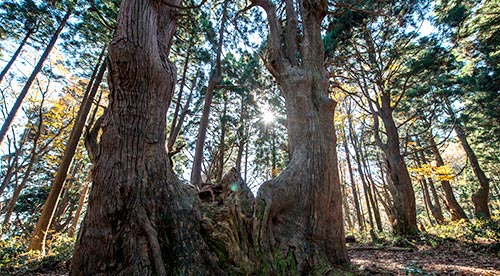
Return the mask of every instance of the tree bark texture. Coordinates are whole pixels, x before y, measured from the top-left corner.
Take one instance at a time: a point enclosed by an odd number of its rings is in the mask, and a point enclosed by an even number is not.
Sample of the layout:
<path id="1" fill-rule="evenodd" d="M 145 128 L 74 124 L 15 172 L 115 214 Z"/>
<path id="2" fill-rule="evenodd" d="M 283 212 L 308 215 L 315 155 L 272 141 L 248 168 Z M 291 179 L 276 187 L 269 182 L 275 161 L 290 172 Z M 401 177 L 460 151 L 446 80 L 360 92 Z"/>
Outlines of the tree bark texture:
<path id="1" fill-rule="evenodd" d="M 285 99 L 288 127 L 290 162 L 286 169 L 275 178 L 263 184 L 258 193 L 256 207 L 256 222 L 254 226 L 258 253 L 263 259 L 263 272 L 278 275 L 307 275 L 317 273 L 326 273 L 333 266 L 344 266 L 349 263 L 346 251 L 344 234 L 340 183 L 337 165 L 336 139 L 333 121 L 335 103 L 329 96 L 329 84 L 323 60 L 324 52 L 321 37 L 321 23 L 327 11 L 327 1 L 285 1 L 286 26 L 281 29 L 275 6 L 269 1 L 251 1 L 265 10 L 269 24 L 270 35 L 268 42 L 266 65 L 277 81 Z M 302 34 L 298 34 L 298 13 L 300 13 Z M 297 36 L 301 36 L 301 44 L 297 43 Z"/>
<path id="2" fill-rule="evenodd" d="M 393 212 L 395 219 L 394 229 L 397 234 L 406 235 L 410 235 L 415 234 L 418 230 L 416 220 L 416 205 L 414 192 L 406 164 L 400 152 L 399 139 L 396 126 L 392 117 L 393 116 L 384 116 L 383 119 L 387 135 L 387 141 L 386 154 L 389 168 L 390 179 L 395 187 L 396 193 L 393 203 Z"/>
<path id="3" fill-rule="evenodd" d="M 109 47 L 109 68 L 110 100 L 102 124 L 102 133 L 92 175 L 93 184 L 89 197 L 88 209 L 79 233 L 71 268 L 71 275 L 223 275 L 216 264 L 199 232 L 200 223 L 199 202 L 188 186 L 182 185 L 174 174 L 165 147 L 166 113 L 172 97 L 176 80 L 175 68 L 167 59 L 175 29 L 177 10 L 172 7 L 180 5 L 180 0 L 163 1 L 149 0 L 124 0 L 121 4 L 115 36 Z"/>

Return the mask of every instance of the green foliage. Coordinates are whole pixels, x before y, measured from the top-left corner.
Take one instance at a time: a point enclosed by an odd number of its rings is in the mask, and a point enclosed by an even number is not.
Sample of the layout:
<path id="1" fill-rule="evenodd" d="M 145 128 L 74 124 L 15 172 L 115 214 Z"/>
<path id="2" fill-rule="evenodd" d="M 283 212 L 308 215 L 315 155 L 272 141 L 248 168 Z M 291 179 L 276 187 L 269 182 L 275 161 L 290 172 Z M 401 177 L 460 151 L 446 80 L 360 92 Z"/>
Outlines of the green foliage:
<path id="1" fill-rule="evenodd" d="M 452 27 L 457 27 L 466 19 L 467 15 L 467 8 L 463 5 L 456 5 L 449 9 L 446 14 L 442 19 L 441 23 L 443 23 L 447 24 Z"/>
<path id="2" fill-rule="evenodd" d="M 444 225 L 437 225 L 427 228 L 428 233 L 444 240 L 456 240 L 476 242 L 481 241 L 487 242 L 500 243 L 500 218 L 497 217 L 490 220 L 479 219 L 475 219 L 468 221 L 462 220 L 454 222 L 450 222 Z"/>
<path id="3" fill-rule="evenodd" d="M 70 238 L 63 234 L 55 234 L 47 245 L 47 254 L 41 257 L 40 252 L 26 251 L 27 249 L 28 241 L 16 236 L 0 241 L 0 275 L 32 275 L 49 271 L 54 272 L 64 272 L 67 268 L 66 264 L 73 254 L 74 238 Z"/>

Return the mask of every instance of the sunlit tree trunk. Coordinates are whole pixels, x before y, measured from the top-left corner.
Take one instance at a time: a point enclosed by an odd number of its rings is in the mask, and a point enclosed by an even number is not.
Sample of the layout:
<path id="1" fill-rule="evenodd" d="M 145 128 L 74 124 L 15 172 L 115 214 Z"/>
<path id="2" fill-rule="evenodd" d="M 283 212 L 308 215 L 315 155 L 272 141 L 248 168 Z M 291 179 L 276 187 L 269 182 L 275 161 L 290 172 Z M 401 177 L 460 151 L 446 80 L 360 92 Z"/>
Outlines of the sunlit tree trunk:
<path id="1" fill-rule="evenodd" d="M 321 34 L 321 23 L 328 10 L 327 1 L 285 1 L 283 9 L 286 16 L 282 22 L 278 16 L 278 12 L 272 1 L 262 0 L 255 0 L 251 2 L 265 10 L 269 26 L 268 46 L 265 63 L 267 67 L 277 82 L 284 97 L 288 124 L 288 142 L 290 153 L 290 161 L 286 169 L 277 176 L 260 187 L 257 200 L 255 232 L 258 245 L 257 250 L 262 253 L 263 265 L 269 265 L 270 272 L 279 275 L 308 275 L 324 273 L 325 266 L 345 266 L 349 263 L 346 250 L 343 223 L 341 189 L 337 164 L 336 139 L 333 121 L 335 103 L 329 96 L 329 83 L 324 64 L 324 52 Z M 283 265 L 284 258 L 291 265 Z M 301 38 L 301 43 L 297 44 L 297 37 Z"/>
<path id="2" fill-rule="evenodd" d="M 30 250 L 35 250 L 45 252 L 45 244 L 47 233 L 50 227 L 59 199 L 64 187 L 68 170 L 72 161 L 82 133 L 95 96 L 105 73 L 106 69 L 106 63 L 101 60 L 105 51 L 103 51 L 95 68 L 94 73 L 88 85 L 79 110 L 65 149 L 48 196 L 44 204 L 42 211 L 32 235 L 29 247 Z"/>
<path id="3" fill-rule="evenodd" d="M 76 210 L 72 220 L 72 224 L 69 229 L 68 231 L 68 235 L 69 237 L 73 237 L 82 212 L 86 197 L 87 197 L 88 192 L 90 185 L 88 181 L 83 184 L 83 188 L 81 192 Z"/>
<path id="4" fill-rule="evenodd" d="M 379 232 L 382 232 L 383 228 L 382 227 L 382 223 L 380 215 L 380 212 L 377 203 L 376 197 L 374 193 L 374 189 L 375 183 L 371 175 L 370 166 L 369 168 L 366 152 L 366 144 L 362 142 L 362 146 L 360 148 L 360 154 L 363 166 L 361 167 L 362 171 L 364 168 L 365 172 L 368 194 L 368 198 L 373 209 L 373 213 L 376 225 Z"/>
<path id="5" fill-rule="evenodd" d="M 350 154 L 347 142 L 347 137 L 345 133 L 345 129 L 342 129 L 342 133 L 344 137 L 343 142 L 343 146 L 346 153 L 346 162 L 348 167 L 349 175 L 351 186 L 353 197 L 354 204 L 358 226 L 360 231 L 364 231 L 365 229 L 365 223 L 362 215 L 360 206 L 358 193 L 355 180 L 354 179 L 353 171 Z M 349 120 L 349 124 L 351 123 Z"/>
<path id="6" fill-rule="evenodd" d="M 190 187 L 182 184 L 173 173 L 172 166 L 165 148 L 166 134 L 166 114 L 172 98 L 176 81 L 175 67 L 167 60 L 176 25 L 177 10 L 173 7 L 180 4 L 180 0 L 161 1 L 151 0 L 125 0 L 121 3 L 116 32 L 108 50 L 109 56 L 109 82 L 110 88 L 109 105 L 102 120 L 102 133 L 96 154 L 92 176 L 93 185 L 89 197 L 88 208 L 80 229 L 73 256 L 70 275 L 222 275 L 199 232 L 200 224 L 199 202 Z"/>
<path id="7" fill-rule="evenodd" d="M 227 9 L 228 1 L 224 1 L 224 6 L 222 14 L 221 25 L 219 31 L 219 38 L 217 46 L 217 52 L 212 74 L 210 77 L 206 91 L 205 100 L 199 127 L 192 170 L 191 175 L 191 184 L 201 188 L 202 184 L 202 178 L 201 178 L 204 148 L 209 121 L 210 111 L 216 86 L 219 85 L 222 79 L 222 68 L 221 64 L 223 41 L 224 41 L 225 27 L 227 19 Z"/>

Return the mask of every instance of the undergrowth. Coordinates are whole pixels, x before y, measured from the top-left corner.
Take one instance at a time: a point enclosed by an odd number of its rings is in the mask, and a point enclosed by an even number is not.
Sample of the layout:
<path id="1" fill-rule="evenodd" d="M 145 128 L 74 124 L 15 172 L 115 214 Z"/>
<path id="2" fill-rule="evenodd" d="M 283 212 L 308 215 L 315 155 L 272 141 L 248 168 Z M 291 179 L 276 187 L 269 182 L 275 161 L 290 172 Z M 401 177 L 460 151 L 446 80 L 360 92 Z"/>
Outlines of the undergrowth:
<path id="1" fill-rule="evenodd" d="M 74 238 L 70 238 L 64 234 L 55 234 L 46 245 L 46 253 L 43 257 L 39 252 L 27 251 L 29 241 L 17 236 L 5 239 L 0 241 L 0 275 L 34 275 L 49 272 L 62 272 L 67 271 L 69 262 L 73 252 L 74 242 Z"/>
<path id="2" fill-rule="evenodd" d="M 355 238 L 355 243 L 361 245 L 384 246 L 391 246 L 412 247 L 419 244 L 426 244 L 434 247 L 446 242 L 460 242 L 470 244 L 487 244 L 491 246 L 500 248 L 500 217 L 494 217 L 490 220 L 484 219 L 472 219 L 468 221 L 464 220 L 456 221 L 450 221 L 445 224 L 440 225 L 426 226 L 424 231 L 419 232 L 419 234 L 411 237 L 403 237 L 395 235 L 388 231 L 376 233 L 360 232 L 349 233 L 349 235 Z"/>

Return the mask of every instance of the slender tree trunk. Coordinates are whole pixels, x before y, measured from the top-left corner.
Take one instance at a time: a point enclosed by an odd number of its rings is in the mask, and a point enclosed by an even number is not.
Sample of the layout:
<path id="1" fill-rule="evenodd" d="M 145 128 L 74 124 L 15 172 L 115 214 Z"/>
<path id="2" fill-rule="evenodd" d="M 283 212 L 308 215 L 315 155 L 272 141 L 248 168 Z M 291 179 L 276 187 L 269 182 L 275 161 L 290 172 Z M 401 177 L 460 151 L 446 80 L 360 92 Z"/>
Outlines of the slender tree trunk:
<path id="1" fill-rule="evenodd" d="M 240 110 L 240 121 L 239 126 L 237 130 L 238 146 L 237 155 L 235 163 L 235 166 L 239 174 L 242 175 L 242 164 L 243 156 L 247 142 L 247 124 L 246 126 L 247 111 L 246 104 L 244 100 L 243 95 L 241 99 Z"/>
<path id="2" fill-rule="evenodd" d="M 73 218 L 71 227 L 70 228 L 68 232 L 68 237 L 73 237 L 82 212 L 85 201 L 90 185 L 91 184 L 87 181 L 84 185 L 81 193 L 79 199 L 78 205 Z"/>
<path id="3" fill-rule="evenodd" d="M 369 199 L 369 191 L 366 177 L 363 170 L 363 165 L 361 153 L 361 143 L 360 138 L 356 135 L 352 125 L 352 121 L 349 121 L 350 131 L 350 135 L 352 143 L 355 153 L 355 158 L 357 165 L 358 169 L 357 170 L 360 176 L 364 193 L 365 201 L 367 209 L 370 226 L 371 229 L 375 229 L 373 216 L 372 211 L 372 207 L 371 203 Z M 363 134 L 359 135 L 362 136 Z"/>
<path id="4" fill-rule="evenodd" d="M 445 99 L 445 100 L 449 113 L 455 124 L 454 126 L 454 130 L 465 152 L 470 163 L 474 173 L 477 178 L 479 183 L 479 187 L 477 191 L 472 195 L 472 199 L 474 207 L 475 216 L 489 219 L 491 217 L 490 212 L 488 205 L 489 195 L 489 180 L 486 176 L 480 165 L 476 155 L 469 143 L 465 132 L 463 129 L 460 121 L 455 114 L 448 98 Z"/>
<path id="5" fill-rule="evenodd" d="M 30 161 L 27 167 L 22 180 L 20 184 L 16 187 L 12 196 L 7 206 L 5 214 L 4 219 L 3 225 L 6 226 L 10 223 L 10 218 L 11 216 L 17 201 L 22 191 L 26 185 L 31 173 L 33 166 L 37 159 L 36 147 L 35 146 L 35 150 L 32 151 Z"/>
<path id="6" fill-rule="evenodd" d="M 344 211 L 344 216 L 347 222 L 347 224 L 349 231 L 353 231 L 354 230 L 354 226 L 352 221 L 351 218 L 351 213 L 349 207 L 348 200 L 348 195 L 346 190 L 345 185 L 341 185 L 342 191 L 342 196 L 343 200 L 342 200 Z M 344 179 L 344 183 L 348 183 L 347 182 L 345 177 L 342 176 L 340 177 Z"/>
<path id="7" fill-rule="evenodd" d="M 34 250 L 41 251 L 44 255 L 45 249 L 45 244 L 46 236 L 53 218 L 61 193 L 63 190 L 68 170 L 74 155 L 81 136 L 90 110 L 95 96 L 105 73 L 106 69 L 106 62 L 101 62 L 104 50 L 96 66 L 99 66 L 99 70 L 95 76 L 89 83 L 80 108 L 77 115 L 76 120 L 70 133 L 69 138 L 50 191 L 32 235 L 29 247 L 30 250 Z"/>
<path id="8" fill-rule="evenodd" d="M 43 105 L 45 100 L 45 96 L 43 93 L 42 97 L 42 101 L 38 109 L 38 122 L 36 126 L 35 132 L 35 136 L 33 138 L 33 144 L 31 149 L 29 162 L 21 182 L 15 189 L 13 195 L 8 204 L 4 219 L 4 225 L 8 225 L 10 221 L 11 216 L 19 196 L 26 185 L 29 178 L 34 165 L 37 161 L 40 154 L 38 147 L 43 126 Z M 29 129 L 28 131 L 25 135 L 30 132 Z"/>
<path id="9" fill-rule="evenodd" d="M 53 35 L 37 63 L 31 74 L 17 98 L 12 108 L 4 122 L 0 130 L 0 144 L 2 144 L 6 134 L 13 121 L 16 114 L 29 90 L 31 86 L 37 75 L 41 70 L 45 61 L 54 47 L 57 40 L 59 36 L 66 24 L 73 11 L 73 7 L 70 7 L 65 14 L 58 27 L 56 31 Z"/>
<path id="10" fill-rule="evenodd" d="M 168 137 L 167 146 L 167 150 L 170 156 L 177 153 L 182 147 L 175 149 L 174 148 L 175 143 L 180 133 L 185 119 L 187 114 L 188 114 L 190 105 L 193 97 L 193 92 L 195 89 L 199 76 L 199 71 L 195 76 L 194 80 L 192 82 L 189 94 L 183 107 L 181 103 L 183 96 L 184 92 L 184 88 L 186 85 L 187 77 L 187 73 L 189 66 L 190 58 L 190 54 L 191 48 L 187 48 L 189 49 L 186 55 L 181 82 L 177 98 L 173 119 L 170 126 L 170 133 Z"/>
<path id="11" fill-rule="evenodd" d="M 378 166 L 380 169 L 380 176 L 382 183 L 382 196 L 379 194 L 380 202 L 381 202 L 383 206 L 390 223 L 393 225 L 395 220 L 391 206 L 392 206 L 393 198 L 390 194 L 394 194 L 388 190 L 392 188 L 388 185 L 390 185 L 387 180 L 386 181 L 387 176 L 384 172 L 385 168 L 381 159 L 380 155 L 377 153 L 377 160 Z M 378 191 L 375 186 L 375 192 L 377 192 L 378 194 Z"/>
<path id="12" fill-rule="evenodd" d="M 355 208 L 356 216 L 358 222 L 359 230 L 364 232 L 365 228 L 364 219 L 363 219 L 360 207 L 358 193 L 355 180 L 354 179 L 353 170 L 351 162 L 350 153 L 348 148 L 347 139 L 344 128 L 342 128 L 342 133 L 344 137 L 343 142 L 343 146 L 346 153 L 346 160 L 348 168 L 351 187 L 353 195 L 353 199 Z M 348 124 L 351 124 L 350 120 Z"/>
<path id="13" fill-rule="evenodd" d="M 429 206 L 431 203 L 429 198 L 429 194 L 427 188 L 427 187 L 424 183 L 423 179 L 419 179 L 419 182 L 421 186 L 423 193 L 424 201 L 424 205 L 425 209 L 430 225 L 434 225 L 432 215 L 431 217 L 431 213 L 429 210 L 431 206 Z"/>
<path id="14" fill-rule="evenodd" d="M 17 165 L 18 164 L 19 156 L 22 152 L 22 149 L 25 143 L 27 142 L 28 138 L 28 129 L 25 129 L 21 137 L 19 146 L 16 148 L 14 145 L 15 149 L 14 156 L 12 157 L 12 161 L 11 163 L 9 159 L 9 165 L 8 167 L 1 185 L 0 186 L 0 197 L 2 196 L 4 192 L 11 180 L 16 171 L 19 169 Z"/>
<path id="15" fill-rule="evenodd" d="M 27 41 L 31 36 L 34 32 L 34 29 L 28 29 L 23 39 L 16 50 L 11 58 L 4 68 L 0 73 L 0 83 L 2 82 L 5 76 L 10 69 L 13 64 L 21 52 L 25 45 Z"/>
<path id="16" fill-rule="evenodd" d="M 270 266 L 268 274 L 283 275 L 307 275 L 327 273 L 325 266 L 345 266 L 349 264 L 345 243 L 342 209 L 342 197 L 337 162 L 335 129 L 333 122 L 335 103 L 329 96 L 329 83 L 324 64 L 324 52 L 321 34 L 321 23 L 328 10 L 326 1 L 284 1 L 286 21 L 282 24 L 275 6 L 269 1 L 260 1 L 254 0 L 254 4 L 260 6 L 266 12 L 270 33 L 266 58 L 266 66 L 277 82 L 284 97 L 288 124 L 288 142 L 290 153 L 290 161 L 286 169 L 273 179 L 265 183 L 260 187 L 256 204 L 256 217 L 255 230 L 258 250 L 262 255 L 263 263 Z M 299 16 L 300 12 L 301 34 L 298 34 Z M 301 37 L 301 44 L 297 44 L 297 37 Z"/>
<path id="17" fill-rule="evenodd" d="M 373 209 L 373 213 L 376 225 L 379 232 L 383 231 L 380 213 L 375 196 L 374 192 L 372 187 L 375 187 L 375 183 L 372 178 L 370 168 L 368 164 L 367 157 L 365 153 L 366 151 L 366 145 L 367 144 L 363 143 L 360 146 L 360 155 L 362 162 L 361 170 L 365 169 L 365 173 L 368 192 L 368 198 Z"/>
<path id="18" fill-rule="evenodd" d="M 186 83 L 187 78 L 187 74 L 189 67 L 191 51 L 191 47 L 187 47 L 186 56 L 184 62 L 183 69 L 180 82 L 179 91 L 177 95 L 177 99 L 175 102 L 175 108 L 172 121 L 170 127 L 170 135 L 168 140 L 167 147 L 168 151 L 171 152 L 175 141 L 172 136 L 177 125 L 177 122 L 179 118 L 179 114 L 181 110 L 182 104 L 182 100 Z"/>
<path id="19" fill-rule="evenodd" d="M 102 118 L 102 132 L 92 174 L 93 185 L 89 197 L 88 209 L 81 226 L 75 248 L 70 275 L 222 275 L 200 234 L 200 223 L 199 202 L 193 190 L 179 181 L 173 172 L 171 162 L 165 149 L 166 131 L 165 117 L 173 95 L 176 80 L 175 67 L 167 60 L 175 30 L 177 10 L 172 7 L 180 5 L 180 0 L 161 1 L 145 0 L 125 0 L 121 4 L 116 33 L 109 47 L 109 75 L 110 93 L 109 106 Z"/>
<path id="20" fill-rule="evenodd" d="M 223 102 L 224 100 L 223 109 L 221 120 L 221 128 L 220 145 L 217 163 L 218 163 L 216 173 L 216 183 L 220 183 L 222 179 L 223 175 L 225 160 L 225 152 L 226 148 L 225 144 L 226 136 L 226 128 L 227 104 L 227 100 L 226 96 L 223 96 Z"/>
<path id="21" fill-rule="evenodd" d="M 448 180 L 441 180 L 441 186 L 444 192 L 446 201 L 446 205 L 450 213 L 452 221 L 456 221 L 462 219 L 468 219 L 464 211 L 456 199 L 453 192 L 452 186 Z M 429 141 L 432 152 L 436 161 L 437 166 L 443 166 L 445 165 L 441 155 L 432 135 L 430 135 Z"/>
<path id="22" fill-rule="evenodd" d="M 208 126 L 211 107 L 216 86 L 222 81 L 222 74 L 221 57 L 225 31 L 225 27 L 227 19 L 227 9 L 228 1 L 224 1 L 224 5 L 222 14 L 221 25 L 219 31 L 219 39 L 217 47 L 217 52 L 213 74 L 210 79 L 206 91 L 205 100 L 199 127 L 192 170 L 191 175 L 191 184 L 201 188 L 202 184 L 201 176 L 203 159 L 204 147 Z"/>
<path id="23" fill-rule="evenodd" d="M 431 193 L 434 200 L 434 206 L 435 210 L 433 210 L 433 214 L 439 224 L 443 224 L 444 222 L 444 218 L 438 194 L 433 181 L 431 177 L 427 177 L 428 185 Z M 429 163 L 423 150 L 419 150 L 417 153 L 417 158 L 420 157 L 422 165 L 423 164 L 427 164 Z M 422 145 L 419 137 L 416 137 L 417 146 L 421 147 L 422 149 Z"/>
<path id="24" fill-rule="evenodd" d="M 475 154 L 467 140 L 465 133 L 459 124 L 457 123 L 454 128 L 457 135 L 466 153 L 474 173 L 479 181 L 479 188 L 472 196 L 472 200 L 474 204 L 475 217 L 490 218 L 490 213 L 488 205 L 489 189 L 489 181 L 481 167 Z"/>
<path id="25" fill-rule="evenodd" d="M 434 202 L 432 201 L 429 190 L 429 184 L 428 180 L 431 181 L 429 177 L 429 179 L 425 176 L 421 176 L 420 181 L 422 185 L 423 193 L 426 204 L 430 210 L 432 215 L 438 224 L 444 224 L 444 219 L 441 208 L 440 208 L 438 199 L 437 198 L 437 194 L 435 190 L 433 195 L 434 199 Z M 422 167 L 422 165 L 425 161 L 423 154 L 419 154 L 418 151 L 414 152 L 415 162 L 418 167 Z M 422 146 L 418 143 L 417 145 Z"/>

